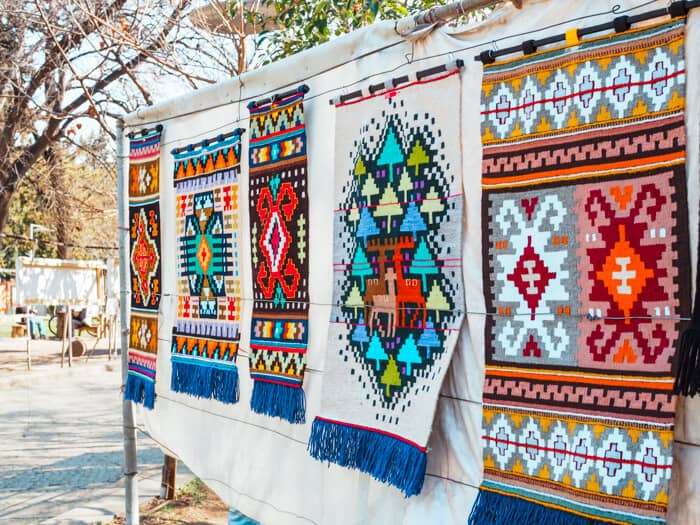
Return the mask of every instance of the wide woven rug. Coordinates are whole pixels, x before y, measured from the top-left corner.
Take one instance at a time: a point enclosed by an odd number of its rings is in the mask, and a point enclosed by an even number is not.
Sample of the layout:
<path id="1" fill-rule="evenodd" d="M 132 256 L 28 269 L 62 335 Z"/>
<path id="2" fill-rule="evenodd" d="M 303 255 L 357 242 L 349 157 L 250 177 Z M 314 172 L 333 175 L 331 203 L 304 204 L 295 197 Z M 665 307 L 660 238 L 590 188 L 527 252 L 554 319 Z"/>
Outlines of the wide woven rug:
<path id="1" fill-rule="evenodd" d="M 237 356 L 240 336 L 240 299 L 241 295 L 238 263 L 239 243 L 239 199 L 240 129 L 226 136 L 221 136 L 174 152 L 175 220 L 178 256 L 177 313 L 172 335 L 171 357 L 172 371 L 170 389 L 197 397 L 212 398 L 225 403 L 236 403 L 239 397 L 238 370 L 235 361 Z"/>
<path id="2" fill-rule="evenodd" d="M 482 90 L 484 286 L 487 310 L 483 431 L 484 480 L 469 524 L 519 524 L 664 523 L 667 509 L 672 462 L 673 426 L 676 403 L 672 371 L 680 321 L 689 311 L 689 266 L 685 163 L 684 97 L 685 93 L 684 18 L 486 66 Z"/>
<path id="3" fill-rule="evenodd" d="M 392 89 L 375 91 L 364 97 L 337 105 L 336 134 L 334 253 L 334 292 L 320 414 L 314 421 L 308 449 L 314 458 L 370 473 L 375 478 L 397 487 L 408 496 L 420 493 L 425 476 L 427 447 L 440 387 L 446 373 L 464 315 L 461 261 L 462 195 L 459 122 L 460 78 L 458 69 L 422 78 Z"/>
<path id="4" fill-rule="evenodd" d="M 305 423 L 305 397 L 302 389 L 308 338 L 308 273 L 309 235 L 307 173 L 307 144 L 303 102 L 306 86 L 301 86 L 295 93 L 273 97 L 273 101 L 250 107 L 249 194 L 253 293 L 254 297 L 249 358 L 251 376 L 254 382 L 251 404 L 252 411 L 282 418 L 292 423 Z"/>
<path id="5" fill-rule="evenodd" d="M 150 409 L 154 408 L 155 394 L 156 358 L 158 346 L 158 312 L 161 295 L 161 261 L 159 183 L 159 171 L 161 132 L 160 127 L 130 140 L 128 185 L 129 196 L 130 276 L 131 281 L 128 362 L 128 371 L 124 394 L 125 398 L 141 404 Z"/>

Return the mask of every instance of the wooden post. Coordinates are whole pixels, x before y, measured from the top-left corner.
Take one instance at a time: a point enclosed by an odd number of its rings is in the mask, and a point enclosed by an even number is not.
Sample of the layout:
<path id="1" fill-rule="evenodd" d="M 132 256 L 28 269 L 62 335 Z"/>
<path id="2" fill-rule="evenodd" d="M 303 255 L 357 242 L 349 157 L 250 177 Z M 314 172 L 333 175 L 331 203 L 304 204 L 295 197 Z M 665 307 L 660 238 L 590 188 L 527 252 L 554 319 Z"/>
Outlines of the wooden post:
<path id="1" fill-rule="evenodd" d="M 164 460 L 162 470 L 162 477 L 160 495 L 161 499 L 167 500 L 171 500 L 175 498 L 176 475 L 177 467 L 177 459 L 166 454 L 164 454 Z"/>
<path id="2" fill-rule="evenodd" d="M 67 320 L 66 322 L 68 338 L 67 342 L 68 344 L 68 366 L 72 368 L 72 339 L 73 335 L 72 324 L 72 311 L 70 305 L 67 305 Z"/>
<path id="3" fill-rule="evenodd" d="M 30 320 L 29 308 L 26 319 L 26 336 L 27 338 L 26 343 L 27 365 L 28 370 L 31 371 L 32 365 L 31 358 L 30 339 L 31 341 Z"/>
<path id="4" fill-rule="evenodd" d="M 128 308 L 130 293 L 130 286 L 128 276 L 129 249 L 128 244 L 129 233 L 128 222 L 128 203 L 126 197 L 128 193 L 128 183 L 124 168 L 125 161 L 123 125 L 121 121 L 117 119 L 116 130 L 117 194 L 118 200 L 120 295 L 121 360 L 122 370 L 122 389 L 126 385 L 128 370 L 129 320 Z M 123 439 L 124 456 L 125 496 L 125 525 L 139 525 L 140 520 L 139 509 L 137 472 L 136 437 L 133 408 L 131 401 L 124 399 L 122 395 Z"/>
<path id="5" fill-rule="evenodd" d="M 66 321 L 64 317 L 64 321 L 60 331 L 61 332 L 60 337 L 61 335 L 61 368 L 65 367 L 64 366 L 65 351 L 66 329 Z"/>

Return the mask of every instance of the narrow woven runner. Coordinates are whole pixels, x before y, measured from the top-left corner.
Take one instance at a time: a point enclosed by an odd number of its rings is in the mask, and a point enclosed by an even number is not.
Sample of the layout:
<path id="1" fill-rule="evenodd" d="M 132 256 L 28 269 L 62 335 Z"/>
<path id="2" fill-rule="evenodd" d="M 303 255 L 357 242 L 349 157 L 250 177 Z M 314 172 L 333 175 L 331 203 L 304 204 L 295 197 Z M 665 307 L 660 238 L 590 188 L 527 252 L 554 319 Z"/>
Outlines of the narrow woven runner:
<path id="1" fill-rule="evenodd" d="M 128 355 L 128 372 L 124 395 L 126 399 L 139 403 L 150 409 L 154 408 L 155 394 L 156 358 L 158 346 L 158 314 L 161 292 L 161 259 L 159 185 L 159 171 L 161 134 L 160 127 L 130 141 L 128 183 L 129 187 L 130 267 L 131 286 L 130 315 L 130 331 Z"/>
<path id="2" fill-rule="evenodd" d="M 250 372 L 254 382 L 251 404 L 252 411 L 282 418 L 292 423 L 305 423 L 305 397 L 302 389 L 308 338 L 308 241 L 307 144 L 303 102 L 306 86 L 301 86 L 296 93 L 263 105 L 250 107 L 249 195 L 254 304 L 251 328 Z"/>
<path id="3" fill-rule="evenodd" d="M 176 323 L 173 329 L 171 353 L 172 372 L 171 390 L 203 398 L 213 398 L 224 403 L 236 403 L 239 397 L 238 370 L 235 362 L 238 350 L 240 329 L 240 283 L 238 263 L 239 243 L 238 193 L 240 153 L 240 130 L 236 130 L 231 136 L 207 140 L 174 153 L 174 182 L 176 198 L 175 220 L 178 252 L 178 292 Z"/>
<path id="4" fill-rule="evenodd" d="M 676 401 L 672 369 L 681 316 L 689 315 L 689 267 L 685 161 L 684 97 L 685 93 L 684 18 L 512 60 L 486 67 L 482 90 L 484 286 L 488 315 L 486 323 L 486 373 L 483 411 L 484 479 L 469 524 L 538 524 L 664 523 L 667 510 Z"/>
<path id="5" fill-rule="evenodd" d="M 439 392 L 464 316 L 461 262 L 462 199 L 460 145 L 460 77 L 457 69 L 336 106 L 336 204 L 334 228 L 334 291 L 320 414 L 314 421 L 308 449 L 314 458 L 367 472 L 377 479 L 396 486 L 408 496 L 420 493 L 425 475 L 428 442 Z"/>

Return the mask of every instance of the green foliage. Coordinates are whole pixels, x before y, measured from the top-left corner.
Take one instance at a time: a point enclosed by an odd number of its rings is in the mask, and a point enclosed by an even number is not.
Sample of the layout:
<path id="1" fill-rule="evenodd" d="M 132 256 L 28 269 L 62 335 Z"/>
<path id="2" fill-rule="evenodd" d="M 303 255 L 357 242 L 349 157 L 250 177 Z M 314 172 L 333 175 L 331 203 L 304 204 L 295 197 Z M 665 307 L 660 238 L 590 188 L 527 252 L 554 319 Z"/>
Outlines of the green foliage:
<path id="1" fill-rule="evenodd" d="M 266 7 L 275 7 L 277 15 L 273 20 L 281 29 L 261 32 L 258 36 L 258 48 L 267 50 L 265 62 L 271 62 L 289 56 L 327 41 L 332 38 L 355 30 L 379 20 L 398 19 L 408 15 L 417 13 L 435 5 L 440 5 L 446 2 L 438 0 L 347 0 L 343 1 L 319 0 L 262 0 L 258 3 Z M 260 14 L 249 12 L 245 14 L 251 22 L 262 27 L 264 19 Z M 231 1 L 231 12 L 235 15 L 238 1 Z"/>

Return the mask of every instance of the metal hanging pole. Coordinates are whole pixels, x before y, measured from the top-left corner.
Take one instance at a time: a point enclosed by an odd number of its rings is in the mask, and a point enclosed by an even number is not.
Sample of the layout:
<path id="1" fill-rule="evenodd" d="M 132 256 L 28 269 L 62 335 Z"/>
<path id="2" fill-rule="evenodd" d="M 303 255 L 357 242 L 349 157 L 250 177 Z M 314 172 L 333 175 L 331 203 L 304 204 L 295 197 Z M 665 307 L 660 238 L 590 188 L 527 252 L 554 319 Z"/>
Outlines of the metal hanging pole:
<path id="1" fill-rule="evenodd" d="M 127 183 L 124 168 L 124 142 L 123 125 L 121 121 L 117 121 L 116 130 L 117 154 L 118 212 L 119 229 L 120 315 L 121 339 L 122 389 L 122 395 L 126 384 L 128 371 L 129 317 L 128 307 L 129 300 L 128 263 L 129 257 L 128 238 L 129 234 L 128 221 Z M 139 525 L 139 506 L 137 477 L 136 432 L 135 428 L 132 402 L 122 398 L 124 462 L 125 490 L 125 525 Z"/>
<path id="2" fill-rule="evenodd" d="M 433 7 L 416 15 L 410 16 L 397 20 L 395 27 L 395 31 L 402 36 L 406 36 L 415 31 L 424 27 L 435 24 L 444 24 L 461 16 L 463 16 L 474 10 L 500 3 L 504 3 L 507 0 L 461 0 L 446 5 Z M 523 0 L 511 0 L 511 2 L 516 8 L 521 9 Z"/>

